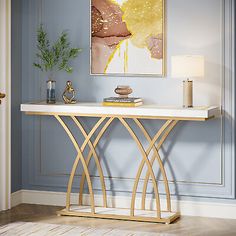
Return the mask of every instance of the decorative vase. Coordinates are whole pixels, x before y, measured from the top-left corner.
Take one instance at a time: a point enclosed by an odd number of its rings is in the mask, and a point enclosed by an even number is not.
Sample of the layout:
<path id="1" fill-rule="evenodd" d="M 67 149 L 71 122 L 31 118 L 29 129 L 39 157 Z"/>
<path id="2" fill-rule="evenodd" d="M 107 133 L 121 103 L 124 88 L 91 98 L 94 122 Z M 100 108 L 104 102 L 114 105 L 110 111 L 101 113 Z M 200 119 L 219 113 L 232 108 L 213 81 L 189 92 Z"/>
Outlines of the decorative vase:
<path id="1" fill-rule="evenodd" d="M 120 85 L 115 89 L 115 93 L 119 95 L 119 97 L 124 98 L 128 98 L 128 95 L 132 93 L 134 91 L 129 87 L 131 86 L 126 86 Z"/>
<path id="2" fill-rule="evenodd" d="M 55 91 L 56 81 L 52 80 L 48 80 L 47 83 L 47 103 L 50 104 L 55 104 L 56 102 L 56 98 Z"/>

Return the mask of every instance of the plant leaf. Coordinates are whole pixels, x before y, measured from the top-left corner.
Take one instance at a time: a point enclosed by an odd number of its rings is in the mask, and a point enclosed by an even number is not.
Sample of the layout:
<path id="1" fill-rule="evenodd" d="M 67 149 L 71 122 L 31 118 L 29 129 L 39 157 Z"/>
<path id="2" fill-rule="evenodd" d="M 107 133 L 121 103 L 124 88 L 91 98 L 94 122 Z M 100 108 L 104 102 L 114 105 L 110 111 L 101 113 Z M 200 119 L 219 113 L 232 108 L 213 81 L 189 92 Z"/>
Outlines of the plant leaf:
<path id="1" fill-rule="evenodd" d="M 43 27 L 42 23 L 38 28 L 37 33 L 37 51 L 36 56 L 39 60 L 39 62 L 32 64 L 37 68 L 38 68 L 43 71 L 47 71 L 52 70 L 56 68 L 59 70 L 63 70 L 67 72 L 68 73 L 73 73 L 73 69 L 70 65 L 69 67 L 69 63 L 72 59 L 76 58 L 81 50 L 80 48 L 72 48 L 70 47 L 70 43 L 68 37 L 68 33 L 67 31 L 63 31 L 60 35 L 57 41 L 51 46 L 48 37 L 47 33 Z"/>

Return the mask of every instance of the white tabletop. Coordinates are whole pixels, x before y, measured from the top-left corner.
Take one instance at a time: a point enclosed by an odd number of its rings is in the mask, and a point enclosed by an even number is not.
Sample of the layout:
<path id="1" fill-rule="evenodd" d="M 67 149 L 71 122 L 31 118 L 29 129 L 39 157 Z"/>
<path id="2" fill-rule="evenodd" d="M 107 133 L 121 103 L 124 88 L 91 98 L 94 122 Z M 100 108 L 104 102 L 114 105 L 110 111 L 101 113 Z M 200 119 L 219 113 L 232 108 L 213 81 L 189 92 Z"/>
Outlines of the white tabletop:
<path id="1" fill-rule="evenodd" d="M 143 105 L 139 107 L 112 107 L 104 106 L 100 103 L 86 103 L 68 104 L 60 103 L 52 104 L 48 104 L 44 102 L 40 102 L 36 103 L 29 103 L 21 105 L 21 111 L 28 113 L 26 114 L 43 115 L 64 115 L 87 116 L 93 117 L 106 116 L 112 116 L 135 117 L 155 119 L 166 119 L 166 118 L 182 120 L 206 120 L 220 115 L 220 111 L 219 107 L 215 106 L 201 107 L 185 108 L 179 107 L 172 107 L 153 105 Z"/>

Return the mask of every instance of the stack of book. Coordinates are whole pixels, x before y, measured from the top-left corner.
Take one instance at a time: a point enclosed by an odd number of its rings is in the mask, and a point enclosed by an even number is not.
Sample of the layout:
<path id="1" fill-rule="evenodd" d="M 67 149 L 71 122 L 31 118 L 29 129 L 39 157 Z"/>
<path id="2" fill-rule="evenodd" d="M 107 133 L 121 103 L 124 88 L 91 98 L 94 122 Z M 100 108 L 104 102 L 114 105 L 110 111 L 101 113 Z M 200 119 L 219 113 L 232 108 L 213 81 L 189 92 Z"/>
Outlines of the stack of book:
<path id="1" fill-rule="evenodd" d="M 132 97 L 128 98 L 116 97 L 111 97 L 107 98 L 104 98 L 103 102 L 103 106 L 113 106 L 130 107 L 135 107 L 140 106 L 144 103 L 143 102 L 141 98 Z"/>

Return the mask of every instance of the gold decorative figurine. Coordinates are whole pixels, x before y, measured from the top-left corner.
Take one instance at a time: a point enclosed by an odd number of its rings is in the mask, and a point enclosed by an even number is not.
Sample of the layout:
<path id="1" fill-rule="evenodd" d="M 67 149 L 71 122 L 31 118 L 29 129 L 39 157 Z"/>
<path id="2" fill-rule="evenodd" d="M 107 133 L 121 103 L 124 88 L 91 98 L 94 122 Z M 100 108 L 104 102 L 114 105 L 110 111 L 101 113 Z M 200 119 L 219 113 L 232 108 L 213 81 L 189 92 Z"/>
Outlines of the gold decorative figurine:
<path id="1" fill-rule="evenodd" d="M 66 87 L 63 93 L 62 97 L 65 103 L 68 104 L 75 104 L 76 102 L 75 98 L 74 100 L 75 96 L 75 91 L 73 87 L 72 88 L 72 83 L 71 81 L 67 81 L 66 83 Z"/>

